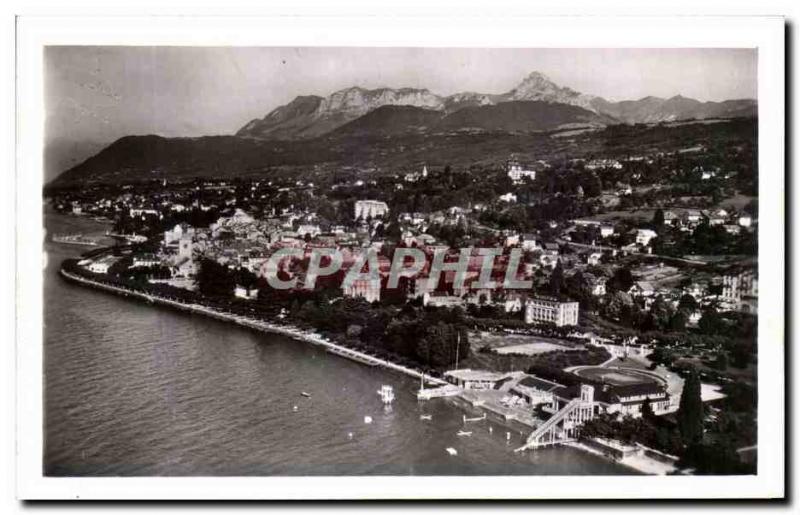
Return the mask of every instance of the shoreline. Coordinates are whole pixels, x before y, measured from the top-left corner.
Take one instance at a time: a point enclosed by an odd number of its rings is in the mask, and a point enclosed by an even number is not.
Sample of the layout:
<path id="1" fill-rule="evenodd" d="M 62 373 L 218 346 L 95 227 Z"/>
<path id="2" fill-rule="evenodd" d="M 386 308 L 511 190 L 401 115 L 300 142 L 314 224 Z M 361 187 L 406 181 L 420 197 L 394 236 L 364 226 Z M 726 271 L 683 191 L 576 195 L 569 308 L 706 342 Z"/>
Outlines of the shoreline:
<path id="1" fill-rule="evenodd" d="M 620 459 L 612 457 L 579 441 L 563 443 L 563 445 L 600 457 L 645 475 L 665 475 L 676 470 L 674 466 L 669 466 L 645 456 L 632 456 Z"/>
<path id="2" fill-rule="evenodd" d="M 242 326 L 261 331 L 281 335 L 296 340 L 323 347 L 330 350 L 332 354 L 357 362 L 374 366 L 381 366 L 421 380 L 424 376 L 420 371 L 355 350 L 338 344 L 315 332 L 304 330 L 292 325 L 281 325 L 254 319 L 241 315 L 225 312 L 196 303 L 190 304 L 119 286 L 107 284 L 82 277 L 59 268 L 60 275 L 68 280 L 123 296 L 131 296 L 139 298 L 153 304 L 161 304 L 187 312 L 200 314 L 223 321 L 235 323 Z M 428 375 L 424 380 L 441 385 L 450 384 L 445 381 Z"/>

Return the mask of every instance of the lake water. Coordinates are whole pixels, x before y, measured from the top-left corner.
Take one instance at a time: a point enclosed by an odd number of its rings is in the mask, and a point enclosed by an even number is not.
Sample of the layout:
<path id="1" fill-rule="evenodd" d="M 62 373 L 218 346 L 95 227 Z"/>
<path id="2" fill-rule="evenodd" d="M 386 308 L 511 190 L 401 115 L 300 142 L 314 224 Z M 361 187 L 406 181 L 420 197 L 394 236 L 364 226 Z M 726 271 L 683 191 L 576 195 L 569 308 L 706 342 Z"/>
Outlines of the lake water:
<path id="1" fill-rule="evenodd" d="M 146 304 L 68 283 L 56 275 L 60 261 L 83 252 L 89 247 L 52 243 L 48 236 L 45 287 L 45 434 L 44 473 L 56 476 L 85 475 L 404 475 L 631 474 L 631 470 L 571 448 L 554 448 L 514 454 L 526 435 L 515 432 L 507 443 L 506 428 L 489 421 L 468 423 L 472 437 L 459 437 L 464 410 L 446 399 L 418 402 L 414 394 L 419 382 L 400 374 L 351 362 L 308 344 Z M 103 234 L 107 226 L 89 219 L 47 213 L 47 233 Z M 390 410 L 384 408 L 376 392 L 384 383 L 394 386 L 397 397 Z M 432 414 L 432 421 L 420 421 L 420 414 Z M 445 448 L 454 447 L 459 455 L 450 457 Z M 372 424 L 364 424 L 364 416 L 372 416 Z"/>

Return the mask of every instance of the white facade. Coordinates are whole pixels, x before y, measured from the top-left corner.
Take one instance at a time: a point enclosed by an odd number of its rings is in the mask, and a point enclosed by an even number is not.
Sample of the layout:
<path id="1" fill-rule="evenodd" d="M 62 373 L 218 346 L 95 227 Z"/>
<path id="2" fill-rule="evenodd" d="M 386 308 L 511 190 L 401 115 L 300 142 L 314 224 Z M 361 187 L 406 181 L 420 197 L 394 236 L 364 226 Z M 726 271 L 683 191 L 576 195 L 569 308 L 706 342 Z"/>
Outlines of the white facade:
<path id="1" fill-rule="evenodd" d="M 508 163 L 508 177 L 515 183 L 521 183 L 523 178 L 523 177 L 528 178 L 531 180 L 535 180 L 536 174 L 536 170 L 529 170 L 524 168 L 517 163 Z"/>
<path id="2" fill-rule="evenodd" d="M 389 210 L 388 206 L 384 201 L 368 200 L 360 200 L 355 202 L 355 214 L 354 216 L 355 220 L 372 218 L 381 217 L 387 214 Z"/>
<path id="3" fill-rule="evenodd" d="M 354 298 L 359 297 L 363 298 L 370 303 L 380 300 L 380 295 L 381 289 L 380 280 L 365 280 L 357 280 L 348 286 L 343 286 L 343 293 L 345 296 Z"/>
<path id="4" fill-rule="evenodd" d="M 578 325 L 579 306 L 578 302 L 563 302 L 556 300 L 538 298 L 534 298 L 527 301 L 525 307 L 525 323 L 551 323 L 557 326 Z"/>
<path id="5" fill-rule="evenodd" d="M 603 238 L 609 237 L 614 235 L 615 231 L 614 227 L 610 225 L 601 225 L 600 228 L 600 236 Z"/>
<path id="6" fill-rule="evenodd" d="M 657 237 L 657 233 L 650 229 L 638 229 L 636 237 L 636 243 L 647 246 L 653 238 Z"/>
<path id="7" fill-rule="evenodd" d="M 107 274 L 111 266 L 121 259 L 120 257 L 112 256 L 106 256 L 101 258 L 96 261 L 91 262 L 88 266 L 89 271 L 100 274 Z"/>
<path id="8" fill-rule="evenodd" d="M 752 271 L 747 271 L 734 275 L 727 275 L 723 277 L 723 284 L 722 297 L 726 300 L 733 302 L 739 302 L 745 297 L 757 297 L 758 293 L 758 282 L 756 277 Z"/>
<path id="9" fill-rule="evenodd" d="M 234 290 L 235 297 L 250 300 L 257 298 L 258 294 L 258 288 L 248 288 L 238 285 L 237 285 Z"/>

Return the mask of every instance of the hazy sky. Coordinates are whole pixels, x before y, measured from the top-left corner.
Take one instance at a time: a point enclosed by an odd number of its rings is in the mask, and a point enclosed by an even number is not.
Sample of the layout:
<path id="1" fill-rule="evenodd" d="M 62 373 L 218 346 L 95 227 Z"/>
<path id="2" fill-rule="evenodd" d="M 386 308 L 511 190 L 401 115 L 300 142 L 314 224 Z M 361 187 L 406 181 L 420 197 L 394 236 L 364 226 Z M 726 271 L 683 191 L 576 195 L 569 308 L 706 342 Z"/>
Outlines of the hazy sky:
<path id="1" fill-rule="evenodd" d="M 667 97 L 679 94 L 704 101 L 757 97 L 757 51 L 746 49 L 446 49 L 420 48 L 250 48 L 158 47 L 48 47 L 45 52 L 47 139 L 110 141 L 127 134 L 160 134 L 166 136 L 190 136 L 233 133 L 252 118 L 259 118 L 298 95 L 325 95 L 353 85 L 365 87 L 419 87 L 443 95 L 464 91 L 501 94 L 515 87 L 530 71 L 541 71 L 559 85 L 612 100 L 637 99 L 649 95 Z"/>

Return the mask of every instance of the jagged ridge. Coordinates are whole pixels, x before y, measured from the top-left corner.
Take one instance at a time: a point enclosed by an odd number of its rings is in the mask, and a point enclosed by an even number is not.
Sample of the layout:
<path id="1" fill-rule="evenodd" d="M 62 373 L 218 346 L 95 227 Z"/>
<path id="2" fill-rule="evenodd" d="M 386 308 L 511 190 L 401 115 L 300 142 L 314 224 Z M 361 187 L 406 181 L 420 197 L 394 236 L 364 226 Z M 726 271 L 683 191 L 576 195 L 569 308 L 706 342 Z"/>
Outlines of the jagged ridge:
<path id="1" fill-rule="evenodd" d="M 534 101 L 575 106 L 599 115 L 608 123 L 639 123 L 724 117 L 752 116 L 756 115 L 756 100 L 745 99 L 720 102 L 703 102 L 678 96 L 667 99 L 648 97 L 633 101 L 610 102 L 600 97 L 584 94 L 556 84 L 543 74 L 535 71 L 525 77 L 519 85 L 503 95 L 465 92 L 443 97 L 424 89 L 402 88 L 398 89 L 382 88 L 370 90 L 358 87 L 347 88 L 336 92 L 327 97 L 311 96 L 300 96 L 288 104 L 278 107 L 261 119 L 254 119 L 237 132 L 236 136 L 260 139 L 289 140 L 313 138 L 330 132 L 383 106 L 409 106 L 436 111 L 449 115 L 464 109 L 498 105 L 509 102 Z"/>

